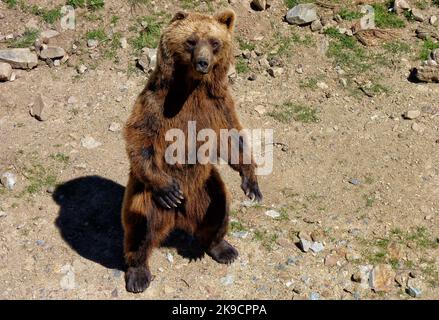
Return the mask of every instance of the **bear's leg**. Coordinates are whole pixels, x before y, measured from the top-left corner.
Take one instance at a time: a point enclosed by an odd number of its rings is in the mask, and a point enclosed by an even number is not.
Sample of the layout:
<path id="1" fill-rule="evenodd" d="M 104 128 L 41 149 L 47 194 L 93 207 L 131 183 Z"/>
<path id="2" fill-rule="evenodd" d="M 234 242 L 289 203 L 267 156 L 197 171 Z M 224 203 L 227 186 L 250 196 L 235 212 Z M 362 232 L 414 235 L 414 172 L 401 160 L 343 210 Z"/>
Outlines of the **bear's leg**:
<path id="1" fill-rule="evenodd" d="M 206 253 L 219 263 L 228 264 L 232 263 L 238 257 L 238 251 L 229 243 L 224 238 L 227 232 L 229 217 L 229 200 L 227 196 L 226 188 L 217 170 L 213 167 L 211 175 L 206 183 L 206 190 L 210 200 L 209 205 L 201 222 L 196 228 L 195 235 L 206 250 Z"/>
<path id="2" fill-rule="evenodd" d="M 152 203 L 150 194 L 144 191 L 143 187 L 132 178 L 130 177 L 127 188 L 125 192 L 122 215 L 124 230 L 124 244 L 125 260 L 128 267 L 125 276 L 127 291 L 135 293 L 143 292 L 150 284 L 152 277 L 151 273 L 149 269 L 148 260 L 151 254 L 153 248 L 158 247 L 162 241 L 166 238 L 173 226 L 173 215 L 160 212 Z"/>

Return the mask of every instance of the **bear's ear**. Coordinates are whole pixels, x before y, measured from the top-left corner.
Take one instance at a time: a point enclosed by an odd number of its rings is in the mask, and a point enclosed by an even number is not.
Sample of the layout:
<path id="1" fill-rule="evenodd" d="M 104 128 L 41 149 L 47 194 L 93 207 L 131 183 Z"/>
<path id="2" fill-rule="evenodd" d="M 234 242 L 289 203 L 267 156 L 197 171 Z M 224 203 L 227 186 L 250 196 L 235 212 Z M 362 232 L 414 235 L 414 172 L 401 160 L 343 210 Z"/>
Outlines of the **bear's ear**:
<path id="1" fill-rule="evenodd" d="M 171 20 L 171 23 L 178 20 L 182 20 L 186 18 L 188 15 L 188 13 L 183 11 L 178 11 L 180 12 L 177 12 Z"/>
<path id="2" fill-rule="evenodd" d="M 219 22 L 225 25 L 226 25 L 227 29 L 231 32 L 233 31 L 235 22 L 236 16 L 234 11 L 230 9 L 226 9 L 220 12 L 215 15 L 215 19 Z"/>

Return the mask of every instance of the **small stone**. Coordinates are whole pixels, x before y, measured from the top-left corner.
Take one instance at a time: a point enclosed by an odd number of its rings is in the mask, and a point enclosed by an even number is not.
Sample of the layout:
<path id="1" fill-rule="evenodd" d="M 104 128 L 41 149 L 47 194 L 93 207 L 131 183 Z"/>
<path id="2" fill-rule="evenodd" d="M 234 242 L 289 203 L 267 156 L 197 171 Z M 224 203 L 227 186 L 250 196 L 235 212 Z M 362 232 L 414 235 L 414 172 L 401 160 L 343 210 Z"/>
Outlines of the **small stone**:
<path id="1" fill-rule="evenodd" d="M 118 291 L 116 287 L 111 293 L 111 295 L 113 298 L 117 298 L 118 296 Z"/>
<path id="2" fill-rule="evenodd" d="M 406 119 L 412 120 L 418 118 L 421 114 L 422 113 L 418 110 L 410 110 L 406 112 L 405 112 L 403 116 Z"/>
<path id="3" fill-rule="evenodd" d="M 53 186 L 49 186 L 46 190 L 47 193 L 53 194 L 55 190 L 55 187 Z"/>
<path id="4" fill-rule="evenodd" d="M 266 0 L 252 0 L 251 5 L 251 6 L 254 10 L 261 11 L 265 10 L 267 8 L 267 4 Z"/>
<path id="5" fill-rule="evenodd" d="M 121 130 L 121 124 L 114 122 L 112 122 L 109 126 L 109 131 L 113 132 L 117 132 Z"/>
<path id="6" fill-rule="evenodd" d="M 75 289 L 76 285 L 75 280 L 75 275 L 73 267 L 69 264 L 65 264 L 61 269 L 61 273 L 65 274 L 60 281 L 60 285 L 63 290 L 70 290 Z"/>
<path id="7" fill-rule="evenodd" d="M 313 292 L 311 292 L 310 295 L 310 300 L 320 300 L 320 296 L 319 293 Z"/>
<path id="8" fill-rule="evenodd" d="M 412 278 L 417 278 L 418 275 L 417 275 L 416 271 L 412 271 L 414 270 L 410 271 L 409 276 Z"/>
<path id="9" fill-rule="evenodd" d="M 258 105 L 254 108 L 256 112 L 260 115 L 262 115 L 266 113 L 266 108 L 262 105 Z"/>
<path id="10" fill-rule="evenodd" d="M 15 175 L 11 172 L 6 172 L 4 173 L 3 173 L 0 180 L 2 185 L 8 189 L 11 190 L 13 189 L 16 183 L 16 179 Z"/>
<path id="11" fill-rule="evenodd" d="M 35 118 L 40 121 L 44 121 L 47 120 L 44 110 L 46 108 L 46 104 L 41 94 L 39 94 L 35 100 L 35 102 L 30 105 L 30 114 Z"/>
<path id="12" fill-rule="evenodd" d="M 392 289 L 395 276 L 395 272 L 390 265 L 385 264 L 381 264 L 374 267 L 370 275 L 369 282 L 370 287 L 376 292 L 386 291 L 390 291 Z"/>
<path id="13" fill-rule="evenodd" d="M 287 12 L 286 17 L 286 21 L 291 24 L 303 25 L 306 24 L 310 23 L 318 19 L 318 18 L 315 7 L 313 4 L 299 4 L 294 7 Z"/>
<path id="14" fill-rule="evenodd" d="M 373 268 L 373 266 L 371 265 L 360 265 L 358 271 L 360 282 L 359 280 L 361 288 L 366 289 L 370 288 L 369 287 L 369 281 L 371 276 L 371 272 Z"/>
<path id="15" fill-rule="evenodd" d="M 115 278 L 120 278 L 122 274 L 121 270 L 115 269 L 114 269 L 112 273 Z"/>
<path id="16" fill-rule="evenodd" d="M 437 16 L 433 15 L 434 16 L 431 16 L 429 21 L 431 25 L 435 26 L 437 24 L 438 20 Z"/>
<path id="17" fill-rule="evenodd" d="M 357 179 L 353 178 L 349 180 L 349 183 L 355 185 L 360 185 L 361 183 L 361 181 Z"/>
<path id="18" fill-rule="evenodd" d="M 394 6 L 393 8 L 396 13 L 399 14 L 406 10 L 409 10 L 410 8 L 410 7 L 409 3 L 405 0 L 395 0 L 394 2 Z"/>
<path id="19" fill-rule="evenodd" d="M 98 147 L 102 145 L 103 144 L 97 141 L 92 137 L 91 136 L 87 136 L 82 139 L 81 140 L 81 144 L 84 148 L 89 149 L 93 149 Z"/>
<path id="20" fill-rule="evenodd" d="M 422 294 L 422 291 L 420 282 L 414 279 L 409 279 L 407 283 L 407 288 L 406 290 L 409 295 L 415 298 L 419 298 Z"/>
<path id="21" fill-rule="evenodd" d="M 128 43 L 127 38 L 123 37 L 120 40 L 120 45 L 122 49 L 126 49 L 128 47 Z"/>
<path id="22" fill-rule="evenodd" d="M 413 131 L 417 132 L 418 133 L 423 133 L 425 129 L 424 126 L 421 125 L 417 123 L 413 123 L 411 127 Z"/>
<path id="23" fill-rule="evenodd" d="M 362 276 L 360 272 L 354 272 L 356 273 L 352 274 L 351 279 L 352 281 L 360 283 L 362 280 Z"/>
<path id="24" fill-rule="evenodd" d="M 275 67 L 273 68 L 269 68 L 267 71 L 271 77 L 272 76 L 274 78 L 278 78 L 279 76 L 283 74 L 284 70 L 283 68 L 279 67 Z"/>
<path id="25" fill-rule="evenodd" d="M 405 287 L 406 287 L 408 279 L 407 274 L 402 272 L 400 272 L 396 274 L 395 278 L 395 282 L 400 286 L 404 288 Z"/>
<path id="26" fill-rule="evenodd" d="M 72 6 L 68 5 L 66 5 L 62 7 L 60 11 L 62 15 L 61 20 L 60 18 L 61 29 L 65 31 L 66 30 L 74 30 L 76 25 L 75 20 L 75 10 Z"/>
<path id="27" fill-rule="evenodd" d="M 333 21 L 334 20 L 338 23 L 342 23 L 343 21 L 342 17 L 338 14 L 337 14 L 333 17 Z"/>
<path id="28" fill-rule="evenodd" d="M 7 213 L 3 211 L 0 210 L 0 218 L 6 217 L 7 215 Z"/>
<path id="29" fill-rule="evenodd" d="M 32 69 L 38 65 L 38 59 L 37 55 L 33 52 L 31 52 L 29 48 L 15 48 L 13 49 L 6 49 L 0 50 L 0 62 L 5 62 L 9 64 L 12 68 L 27 69 Z"/>
<path id="30" fill-rule="evenodd" d="M 330 87 L 324 82 L 317 82 L 317 87 L 318 87 L 323 90 L 326 90 Z"/>
<path id="31" fill-rule="evenodd" d="M 336 266 L 339 258 L 337 255 L 333 254 L 330 254 L 326 256 L 324 260 L 324 265 L 330 267 Z"/>
<path id="32" fill-rule="evenodd" d="M 316 230 L 314 231 L 310 234 L 311 238 L 314 242 L 322 241 L 323 240 L 324 232 L 320 230 Z"/>
<path id="33" fill-rule="evenodd" d="M 311 29 L 311 31 L 315 32 L 320 31 L 323 27 L 323 26 L 320 19 L 318 19 L 312 22 L 310 27 Z"/>
<path id="34" fill-rule="evenodd" d="M 257 75 L 253 73 L 248 77 L 249 82 L 250 81 L 255 81 L 257 79 Z"/>
<path id="35" fill-rule="evenodd" d="M 280 217 L 281 214 L 278 212 L 274 210 L 269 210 L 265 212 L 265 216 L 266 215 L 272 218 L 276 218 Z"/>
<path id="36" fill-rule="evenodd" d="M 361 259 L 361 255 L 354 251 L 350 250 L 348 250 L 345 255 L 345 257 L 348 262 L 352 262 L 357 261 Z"/>
<path id="37" fill-rule="evenodd" d="M 374 8 L 370 5 L 365 5 L 361 7 L 361 11 L 360 12 L 365 15 L 363 15 L 360 20 L 360 30 L 364 30 L 375 29 L 375 12 Z"/>
<path id="38" fill-rule="evenodd" d="M 0 82 L 7 81 L 8 81 L 11 79 L 12 71 L 12 67 L 8 63 L 0 62 Z"/>
<path id="39" fill-rule="evenodd" d="M 228 286 L 233 284 L 234 282 L 234 276 L 230 274 L 220 279 L 221 284 L 225 285 L 223 286 Z"/>
<path id="40" fill-rule="evenodd" d="M 70 96 L 67 101 L 67 104 L 72 105 L 76 104 L 78 101 L 76 97 L 74 96 Z"/>
<path id="41" fill-rule="evenodd" d="M 45 241 L 43 240 L 36 240 L 36 244 L 40 246 L 43 246 L 45 243 Z"/>
<path id="42" fill-rule="evenodd" d="M 44 43 L 48 43 L 50 39 L 55 37 L 59 35 L 59 31 L 58 33 L 56 30 L 52 30 L 50 29 L 48 30 L 42 31 L 39 36 L 43 42 Z"/>
<path id="43" fill-rule="evenodd" d="M 422 13 L 421 10 L 417 9 L 418 8 L 413 8 L 411 11 L 412 15 L 416 21 L 422 22 L 426 19 L 425 18 Z"/>
<path id="44" fill-rule="evenodd" d="M 174 258 L 172 254 L 169 252 L 166 254 L 166 257 L 169 263 L 170 261 L 171 265 L 174 261 Z"/>
<path id="45" fill-rule="evenodd" d="M 247 238 L 247 237 L 249 233 L 248 231 L 239 231 L 237 232 L 233 232 L 231 233 L 233 237 L 243 239 Z"/>
<path id="46" fill-rule="evenodd" d="M 81 64 L 81 65 L 77 67 L 77 72 L 80 74 L 84 74 L 85 72 L 88 68 L 83 64 Z"/>
<path id="47" fill-rule="evenodd" d="M 53 65 L 56 67 L 59 67 L 61 64 L 60 59 L 55 60 L 53 61 Z"/>
<path id="48" fill-rule="evenodd" d="M 95 48 L 99 45 L 99 41 L 95 39 L 90 39 L 88 40 L 87 41 L 87 47 L 91 48 L 91 49 Z"/>
<path id="49" fill-rule="evenodd" d="M 289 265 L 296 265 L 298 263 L 299 259 L 296 257 L 289 257 L 287 260 L 286 264 Z"/>
<path id="50" fill-rule="evenodd" d="M 312 244 L 312 242 L 308 240 L 304 239 L 300 239 L 299 244 L 300 249 L 304 252 L 308 252 Z"/>
<path id="51" fill-rule="evenodd" d="M 426 65 L 428 66 L 422 66 L 416 69 L 416 77 L 419 81 L 426 82 L 430 82 L 439 83 L 439 67 L 438 65 L 434 66 L 430 66 Z"/>
<path id="52" fill-rule="evenodd" d="M 324 250 L 324 245 L 320 242 L 313 242 L 310 247 L 310 250 L 314 252 L 314 253 L 318 253 Z"/>
<path id="53" fill-rule="evenodd" d="M 303 74 L 304 70 L 303 72 L 303 68 L 302 65 L 298 65 L 295 70 L 295 72 L 299 74 Z"/>

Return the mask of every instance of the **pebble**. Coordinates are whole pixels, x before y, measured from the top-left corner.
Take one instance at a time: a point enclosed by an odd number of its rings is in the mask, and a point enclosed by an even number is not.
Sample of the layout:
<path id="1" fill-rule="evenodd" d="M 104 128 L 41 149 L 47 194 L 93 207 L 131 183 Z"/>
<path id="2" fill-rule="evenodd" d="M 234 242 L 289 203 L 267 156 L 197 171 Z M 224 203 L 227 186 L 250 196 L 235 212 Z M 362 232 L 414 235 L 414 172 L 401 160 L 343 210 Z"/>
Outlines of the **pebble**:
<path id="1" fill-rule="evenodd" d="M 45 241 L 43 240 L 36 240 L 36 244 L 40 246 L 43 246 L 45 243 Z"/>
<path id="2" fill-rule="evenodd" d="M 174 258 L 172 254 L 169 252 L 166 254 L 166 257 L 169 263 L 170 261 L 171 265 L 174 261 Z"/>
<path id="3" fill-rule="evenodd" d="M 313 292 L 311 292 L 310 295 L 310 300 L 320 300 L 320 296 L 319 293 Z"/>
<path id="4" fill-rule="evenodd" d="M 46 192 L 51 194 L 54 193 L 55 189 L 55 187 L 53 186 L 49 186 L 46 190 Z"/>
<path id="5" fill-rule="evenodd" d="M 324 250 L 324 245 L 320 242 L 313 242 L 310 247 L 309 249 L 315 253 L 318 253 Z"/>
<path id="6" fill-rule="evenodd" d="M 102 145 L 103 144 L 97 141 L 92 137 L 91 136 L 87 136 L 82 139 L 81 140 L 81 144 L 84 148 L 89 149 L 93 149 L 98 147 Z"/>
<path id="7" fill-rule="evenodd" d="M 113 132 L 117 132 L 121 130 L 121 124 L 114 122 L 112 122 L 109 126 L 109 131 Z"/>
<path id="8" fill-rule="evenodd" d="M 313 32 L 320 31 L 323 27 L 323 26 L 320 19 L 318 19 L 312 22 L 310 27 Z"/>
<path id="9" fill-rule="evenodd" d="M 311 241 L 304 239 L 300 239 L 299 244 L 300 249 L 304 252 L 308 252 L 310 248 L 313 243 Z"/>
<path id="10" fill-rule="evenodd" d="M 265 216 L 266 215 L 272 218 L 276 218 L 280 217 L 280 213 L 274 210 L 269 210 L 265 212 Z"/>
<path id="11" fill-rule="evenodd" d="M 300 65 L 296 67 L 295 72 L 299 74 L 303 74 L 304 73 L 302 65 Z"/>
<path id="12" fill-rule="evenodd" d="M 120 40 L 120 45 L 122 49 L 126 49 L 128 47 L 128 43 L 127 38 L 123 37 Z"/>
<path id="13" fill-rule="evenodd" d="M 115 278 L 120 278 L 122 274 L 122 271 L 117 269 L 114 269 L 112 273 Z"/>
<path id="14" fill-rule="evenodd" d="M 1 62 L 0 63 L 0 82 L 6 81 L 10 81 L 11 79 L 12 73 L 13 73 L 11 65 L 7 63 Z"/>
<path id="15" fill-rule="evenodd" d="M 422 113 L 418 110 L 410 110 L 406 112 L 405 112 L 403 116 L 405 119 L 412 120 L 418 118 L 421 114 Z"/>
<path id="16" fill-rule="evenodd" d="M 253 73 L 248 77 L 249 82 L 250 81 L 255 81 L 257 79 L 257 75 Z"/>
<path id="17" fill-rule="evenodd" d="M 423 16 L 422 11 L 416 8 L 413 8 L 411 11 L 412 15 L 416 21 L 423 22 L 425 19 L 424 14 Z"/>
<path id="18" fill-rule="evenodd" d="M 0 211 L 0 218 L 6 217 L 7 215 L 7 213 L 3 211 Z"/>
<path id="19" fill-rule="evenodd" d="M 252 0 L 251 4 L 252 8 L 258 11 L 262 11 L 266 9 L 267 7 L 267 1 L 265 0 Z"/>
<path id="20" fill-rule="evenodd" d="M 438 20 L 437 16 L 433 15 L 434 16 L 431 16 L 429 21 L 431 25 L 436 25 L 438 21 Z"/>
<path id="21" fill-rule="evenodd" d="M 117 298 L 118 296 L 118 291 L 116 287 L 111 293 L 111 295 L 113 298 Z"/>
<path id="22" fill-rule="evenodd" d="M 284 69 L 280 67 L 272 67 L 274 68 L 269 68 L 267 71 L 270 76 L 274 78 L 278 78 L 280 76 L 284 73 Z"/>
<path id="23" fill-rule="evenodd" d="M 92 49 L 97 47 L 99 45 L 99 41 L 95 39 L 90 39 L 88 40 L 87 41 L 87 47 L 92 48 Z"/>
<path id="24" fill-rule="evenodd" d="M 13 189 L 16 183 L 16 176 L 11 172 L 4 172 L 0 180 L 3 186 L 11 190 Z"/>
<path id="25" fill-rule="evenodd" d="M 298 257 L 289 257 L 286 262 L 287 265 L 296 265 L 298 263 L 299 259 Z"/>
<path id="26" fill-rule="evenodd" d="M 73 267 L 69 264 L 65 264 L 61 269 L 61 273 L 62 273 L 66 274 L 61 278 L 60 283 L 60 285 L 63 290 L 71 290 L 75 288 L 76 286 L 75 279 L 75 275 Z"/>
<path id="27" fill-rule="evenodd" d="M 223 286 L 228 286 L 233 284 L 234 282 L 234 276 L 230 274 L 220 279 L 221 284 L 225 285 Z"/>
<path id="28" fill-rule="evenodd" d="M 116 97 L 115 101 L 116 99 L 116 102 L 120 103 L 123 99 L 123 97 L 121 96 L 117 96 L 119 97 Z"/>
<path id="29" fill-rule="evenodd" d="M 425 129 L 423 126 L 417 123 L 413 123 L 411 127 L 413 131 L 420 133 L 423 133 Z"/>
<path id="30" fill-rule="evenodd" d="M 318 87 L 323 90 L 326 90 L 330 87 L 324 82 L 317 82 L 317 87 Z"/>
<path id="31" fill-rule="evenodd" d="M 324 265 L 330 267 L 336 266 L 339 258 L 337 255 L 333 254 L 330 254 L 326 256 L 324 260 Z"/>
<path id="32" fill-rule="evenodd" d="M 40 51 L 39 55 L 41 59 L 45 60 L 46 59 L 56 59 L 61 58 L 65 55 L 65 51 L 63 48 L 54 46 L 48 46 L 48 47 Z"/>
<path id="33" fill-rule="evenodd" d="M 402 13 L 405 10 L 409 10 L 410 8 L 410 7 L 409 3 L 405 0 L 395 0 L 394 3 L 394 8 L 393 6 L 394 11 L 398 14 Z"/>
<path id="34" fill-rule="evenodd" d="M 349 183 L 355 185 L 360 185 L 361 183 L 361 181 L 357 179 L 353 178 L 349 180 Z"/>
<path id="35" fill-rule="evenodd" d="M 407 293 L 411 296 L 415 298 L 419 298 L 422 294 L 422 290 L 420 284 L 420 282 L 414 279 L 409 279 L 407 283 Z"/>
<path id="36" fill-rule="evenodd" d="M 83 64 L 77 67 L 77 72 L 80 74 L 84 74 L 85 72 L 88 68 L 84 65 Z"/>
<path id="37" fill-rule="evenodd" d="M 232 236 L 236 238 L 240 238 L 243 239 L 247 238 L 247 237 L 249 233 L 248 231 L 241 231 L 237 232 L 232 232 Z"/>
<path id="38" fill-rule="evenodd" d="M 76 104 L 78 101 L 76 97 L 74 96 L 70 96 L 67 101 L 68 104 L 71 105 Z"/>

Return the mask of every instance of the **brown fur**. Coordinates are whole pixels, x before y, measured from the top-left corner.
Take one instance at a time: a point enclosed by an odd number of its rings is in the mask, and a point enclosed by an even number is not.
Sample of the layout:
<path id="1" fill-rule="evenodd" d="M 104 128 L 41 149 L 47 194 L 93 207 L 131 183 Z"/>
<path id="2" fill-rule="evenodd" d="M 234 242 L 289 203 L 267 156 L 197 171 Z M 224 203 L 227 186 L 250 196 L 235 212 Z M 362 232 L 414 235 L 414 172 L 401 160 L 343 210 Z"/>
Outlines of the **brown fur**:
<path id="1" fill-rule="evenodd" d="M 208 254 L 217 261 L 223 263 L 230 263 L 237 257 L 237 251 L 223 239 L 227 231 L 229 207 L 229 195 L 214 165 L 167 164 L 164 159 L 165 150 L 171 142 L 165 141 L 165 134 L 169 129 L 176 128 L 182 129 L 187 137 L 187 121 L 196 121 L 197 131 L 207 127 L 218 132 L 222 128 L 242 130 L 242 128 L 235 111 L 234 103 L 229 91 L 227 75 L 228 67 L 233 60 L 232 49 L 232 38 L 235 16 L 233 11 L 227 10 L 213 17 L 194 13 L 178 12 L 163 32 L 159 45 L 157 66 L 145 88 L 139 96 L 124 129 L 127 151 L 131 167 L 128 184 L 125 193 L 122 212 L 122 217 L 125 234 L 125 257 L 128 268 L 126 275 L 127 291 L 140 292 L 146 289 L 151 279 L 148 262 L 152 249 L 159 246 L 173 229 L 182 229 L 196 236 Z M 242 176 L 242 189 L 259 200 L 261 196 L 257 183 L 254 163 L 250 164 L 230 165 Z M 210 61 L 208 74 L 201 74 L 195 70 L 194 64 L 200 52 L 204 53 Z M 177 207 L 167 208 L 160 200 L 168 196 L 174 200 L 180 191 L 184 198 Z M 195 48 L 188 50 L 187 40 L 194 36 L 198 42 Z M 214 46 L 219 43 L 219 48 Z"/>

